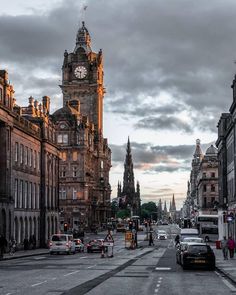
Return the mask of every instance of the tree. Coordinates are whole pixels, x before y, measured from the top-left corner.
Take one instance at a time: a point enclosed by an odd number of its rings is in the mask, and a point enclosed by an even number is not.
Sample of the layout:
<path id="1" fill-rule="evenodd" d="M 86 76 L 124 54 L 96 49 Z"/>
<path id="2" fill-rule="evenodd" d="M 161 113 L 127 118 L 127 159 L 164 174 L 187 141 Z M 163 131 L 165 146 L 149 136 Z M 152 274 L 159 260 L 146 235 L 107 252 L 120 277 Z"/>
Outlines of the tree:
<path id="1" fill-rule="evenodd" d="M 156 202 L 150 202 L 142 204 L 141 209 L 141 217 L 145 219 L 150 218 L 151 218 L 156 220 L 157 216 L 157 207 L 155 203 Z"/>
<path id="2" fill-rule="evenodd" d="M 118 211 L 116 215 L 118 219 L 119 218 L 124 219 L 124 218 L 129 217 L 130 217 L 130 210 L 128 209 L 122 209 Z"/>

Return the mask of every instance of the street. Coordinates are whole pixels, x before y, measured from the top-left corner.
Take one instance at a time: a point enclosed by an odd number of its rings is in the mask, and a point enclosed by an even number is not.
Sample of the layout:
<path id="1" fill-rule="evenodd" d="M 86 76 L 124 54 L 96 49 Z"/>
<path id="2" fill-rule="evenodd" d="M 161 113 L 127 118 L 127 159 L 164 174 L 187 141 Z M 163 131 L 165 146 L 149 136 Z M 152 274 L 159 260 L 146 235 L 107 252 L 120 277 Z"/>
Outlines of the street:
<path id="1" fill-rule="evenodd" d="M 175 251 L 173 238 L 179 230 L 176 225 L 158 227 L 166 230 L 168 234 L 168 239 L 160 241 L 154 240 L 155 246 L 150 248 L 147 241 L 142 241 L 146 235 L 142 232 L 139 236 L 141 248 L 134 250 L 128 250 L 124 248 L 124 234 L 120 233 L 114 234 L 115 241 L 114 258 L 100 258 L 100 253 L 78 253 L 74 255 L 45 255 L 22 258 L 11 260 L 1 261 L 0 268 L 0 294 L 6 295 L 17 294 L 44 294 L 57 295 L 61 294 L 78 295 L 87 294 L 91 295 L 110 294 L 114 295 L 129 294 L 185 294 L 187 292 L 193 294 L 230 294 L 235 290 L 231 283 L 214 271 L 198 270 L 187 270 L 183 271 L 181 266 L 177 265 L 175 259 Z M 100 235 L 96 235 L 97 238 L 104 238 Z M 87 239 L 95 237 L 91 235 Z"/>

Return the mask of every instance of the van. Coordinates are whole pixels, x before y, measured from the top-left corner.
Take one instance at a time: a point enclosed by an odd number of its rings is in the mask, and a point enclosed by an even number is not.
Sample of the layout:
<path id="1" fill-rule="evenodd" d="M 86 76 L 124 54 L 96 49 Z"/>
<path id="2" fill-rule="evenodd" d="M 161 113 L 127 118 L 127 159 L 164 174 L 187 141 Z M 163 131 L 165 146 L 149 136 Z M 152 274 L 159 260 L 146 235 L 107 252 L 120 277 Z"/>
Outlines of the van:
<path id="1" fill-rule="evenodd" d="M 198 229 L 192 228 L 183 228 L 182 230 L 181 228 L 180 237 L 180 241 L 184 240 L 183 239 L 183 238 L 188 237 L 199 237 L 199 233 Z"/>
<path id="2" fill-rule="evenodd" d="M 71 254 L 71 253 L 75 254 L 76 250 L 75 248 L 75 244 L 73 240 L 73 235 L 65 234 L 53 234 L 51 237 L 51 239 L 49 245 L 49 250 L 50 254 L 58 253 L 62 253 Z"/>

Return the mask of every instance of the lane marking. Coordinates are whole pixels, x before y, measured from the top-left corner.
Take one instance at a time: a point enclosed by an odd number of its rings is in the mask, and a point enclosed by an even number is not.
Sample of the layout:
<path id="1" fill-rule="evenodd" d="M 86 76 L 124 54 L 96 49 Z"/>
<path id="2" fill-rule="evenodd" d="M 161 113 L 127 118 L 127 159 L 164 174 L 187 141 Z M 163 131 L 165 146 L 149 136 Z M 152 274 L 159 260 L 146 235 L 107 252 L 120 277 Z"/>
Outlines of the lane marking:
<path id="1" fill-rule="evenodd" d="M 156 287 L 159 288 L 160 286 L 160 284 L 157 284 Z"/>
<path id="2" fill-rule="evenodd" d="M 46 259 L 46 257 L 41 256 L 39 257 L 34 257 L 35 261 L 36 260 Z"/>
<path id="3" fill-rule="evenodd" d="M 33 287 L 40 285 L 47 282 L 47 280 L 44 281 L 31 285 Z"/>
<path id="4" fill-rule="evenodd" d="M 13 293 L 8 293 L 5 295 L 11 295 Z"/>
<path id="5" fill-rule="evenodd" d="M 156 294 L 159 290 L 160 289 L 158 289 L 153 290 L 155 291 Z"/>
<path id="6" fill-rule="evenodd" d="M 236 289 L 231 283 L 226 280 L 222 278 L 223 283 L 229 288 L 230 288 L 231 291 L 236 291 Z"/>
<path id="7" fill-rule="evenodd" d="M 169 267 L 156 267 L 155 270 L 171 270 L 171 268 Z"/>
<path id="8" fill-rule="evenodd" d="M 97 265 L 93 265 L 86 268 L 88 268 L 89 269 L 96 266 Z"/>
<path id="9" fill-rule="evenodd" d="M 64 275 L 65 277 L 79 272 L 79 270 L 75 271 L 70 273 L 68 273 Z"/>
<path id="10" fill-rule="evenodd" d="M 56 277 L 55 277 L 50 280 L 56 280 Z"/>
<path id="11" fill-rule="evenodd" d="M 88 257 L 87 256 L 85 257 L 80 257 L 80 259 L 84 259 Z"/>

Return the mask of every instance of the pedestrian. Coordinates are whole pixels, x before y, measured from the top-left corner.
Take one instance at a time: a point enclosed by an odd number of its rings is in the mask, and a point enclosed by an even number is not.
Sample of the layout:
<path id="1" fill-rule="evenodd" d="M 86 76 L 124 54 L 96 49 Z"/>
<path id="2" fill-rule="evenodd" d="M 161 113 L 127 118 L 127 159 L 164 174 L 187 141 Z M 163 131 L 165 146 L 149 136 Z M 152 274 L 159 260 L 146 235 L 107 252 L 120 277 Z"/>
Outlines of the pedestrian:
<path id="1" fill-rule="evenodd" d="M 150 232 L 149 237 L 149 246 L 154 246 L 154 244 L 152 232 Z"/>
<path id="2" fill-rule="evenodd" d="M 24 246 L 24 250 L 28 250 L 29 248 L 29 242 L 27 238 L 25 238 L 23 242 Z"/>
<path id="3" fill-rule="evenodd" d="M 226 238 L 226 235 L 225 237 L 224 235 L 223 240 L 221 240 L 221 246 L 223 254 L 224 260 L 228 260 L 228 249 L 229 251 L 228 246 L 228 242 Z"/>
<path id="4" fill-rule="evenodd" d="M 3 259 L 3 256 L 5 251 L 5 247 L 7 247 L 7 241 L 5 237 L 6 236 L 0 235 L 0 259 Z"/>
<path id="5" fill-rule="evenodd" d="M 32 235 L 30 235 L 29 242 L 29 249 L 31 249 L 32 248 L 33 250 L 33 239 Z"/>
<path id="6" fill-rule="evenodd" d="M 235 247 L 235 243 L 234 239 L 230 236 L 228 240 L 228 247 L 230 255 L 230 258 L 233 259 L 234 255 Z"/>
<path id="7" fill-rule="evenodd" d="M 180 236 L 177 234 L 175 238 L 175 246 L 177 247 L 180 243 Z"/>

